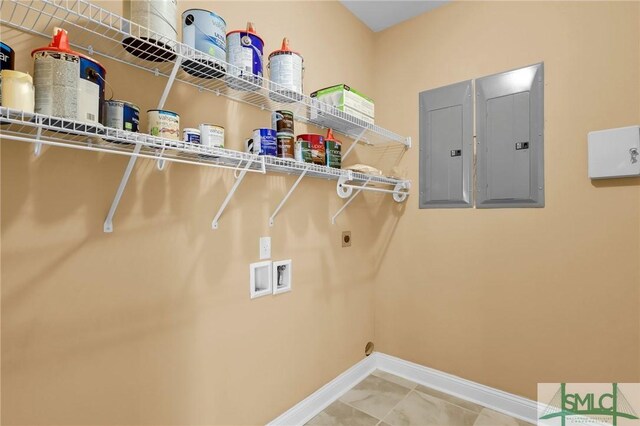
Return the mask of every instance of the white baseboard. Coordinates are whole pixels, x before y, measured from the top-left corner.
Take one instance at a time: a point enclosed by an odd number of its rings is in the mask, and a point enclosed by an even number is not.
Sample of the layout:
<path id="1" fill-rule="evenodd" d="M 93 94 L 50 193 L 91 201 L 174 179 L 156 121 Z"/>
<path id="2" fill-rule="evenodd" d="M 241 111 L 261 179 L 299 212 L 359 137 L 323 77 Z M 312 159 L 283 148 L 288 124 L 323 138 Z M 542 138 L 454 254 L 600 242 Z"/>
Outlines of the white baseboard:
<path id="1" fill-rule="evenodd" d="M 537 405 L 534 401 L 433 369 L 388 355 L 377 352 L 362 360 L 293 407 L 269 423 L 268 426 L 291 426 L 304 424 L 341 396 L 376 369 L 382 370 L 420 384 L 481 405 L 510 416 L 536 424 L 537 418 Z"/>
<path id="2" fill-rule="evenodd" d="M 376 358 L 372 355 L 360 361 L 356 364 L 300 402 L 275 419 L 269 422 L 267 426 L 286 426 L 303 425 L 324 409 L 373 372 L 376 368 Z"/>

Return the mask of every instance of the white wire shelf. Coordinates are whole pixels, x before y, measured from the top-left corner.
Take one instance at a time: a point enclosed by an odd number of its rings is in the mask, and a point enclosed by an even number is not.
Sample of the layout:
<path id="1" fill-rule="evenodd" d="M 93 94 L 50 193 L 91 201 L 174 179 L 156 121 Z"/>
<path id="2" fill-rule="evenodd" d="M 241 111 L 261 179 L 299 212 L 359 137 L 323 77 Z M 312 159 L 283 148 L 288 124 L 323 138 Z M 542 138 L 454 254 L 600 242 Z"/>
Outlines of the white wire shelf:
<path id="1" fill-rule="evenodd" d="M 401 145 L 407 148 L 411 146 L 411 140 L 376 125 L 370 124 L 306 95 L 288 92 L 285 88 L 267 80 L 251 81 L 234 76 L 239 70 L 233 66 L 183 44 L 162 36 L 95 5 L 85 0 L 1 0 L 0 13 L 0 23 L 16 29 L 50 38 L 55 26 L 68 30 L 70 41 L 75 49 L 91 56 L 101 56 L 169 78 L 177 60 L 182 63 L 175 79 L 203 90 L 270 111 L 284 109 L 293 111 L 296 120 L 327 128 L 368 145 Z"/>
<path id="2" fill-rule="evenodd" d="M 305 172 L 306 176 L 331 180 L 343 180 L 358 183 L 364 183 L 395 186 L 406 181 L 388 177 L 362 174 L 348 170 L 268 156 L 261 156 L 228 149 L 208 147 L 197 144 L 173 140 L 101 126 L 90 125 L 72 120 L 31 113 L 0 107 L 0 137 L 4 139 L 70 148 L 108 153 L 204 166 L 234 169 L 238 170 L 247 167 L 247 171 L 263 173 L 271 172 L 298 175 Z M 136 153 L 136 145 L 140 145 L 140 149 Z"/>

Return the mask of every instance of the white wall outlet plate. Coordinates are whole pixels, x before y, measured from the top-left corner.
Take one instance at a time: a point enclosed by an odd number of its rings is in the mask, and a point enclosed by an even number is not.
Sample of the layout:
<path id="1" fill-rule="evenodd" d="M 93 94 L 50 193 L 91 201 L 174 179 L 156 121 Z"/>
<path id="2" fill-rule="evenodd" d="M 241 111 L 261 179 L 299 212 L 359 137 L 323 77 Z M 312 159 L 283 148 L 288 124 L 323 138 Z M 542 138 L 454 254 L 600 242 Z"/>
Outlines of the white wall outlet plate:
<path id="1" fill-rule="evenodd" d="M 274 261 L 272 265 L 272 277 L 273 295 L 278 294 L 286 292 L 291 291 L 292 287 L 292 262 L 289 258 L 288 260 Z"/>
<path id="2" fill-rule="evenodd" d="M 262 260 L 271 258 L 271 238 L 269 237 L 261 237 L 259 243 L 259 251 L 260 259 Z"/>

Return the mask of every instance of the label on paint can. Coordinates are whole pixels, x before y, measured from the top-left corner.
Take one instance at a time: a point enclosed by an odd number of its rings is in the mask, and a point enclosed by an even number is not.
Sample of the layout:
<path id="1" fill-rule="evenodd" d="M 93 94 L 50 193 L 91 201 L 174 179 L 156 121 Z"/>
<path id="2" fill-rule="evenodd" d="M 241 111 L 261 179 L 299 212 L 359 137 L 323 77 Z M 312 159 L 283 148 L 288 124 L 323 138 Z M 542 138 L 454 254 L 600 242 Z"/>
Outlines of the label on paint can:
<path id="1" fill-rule="evenodd" d="M 280 86 L 272 85 L 271 90 L 278 92 L 290 93 L 288 92 L 301 93 L 303 92 L 302 84 L 303 60 L 301 56 L 292 52 L 283 52 L 270 57 L 269 63 L 270 73 L 270 80 Z"/>
<path id="2" fill-rule="evenodd" d="M 341 168 L 341 142 L 334 140 L 325 140 L 326 160 L 326 165 L 330 167 L 337 168 Z"/>
<path id="3" fill-rule="evenodd" d="M 104 125 L 108 127 L 134 132 L 139 132 L 139 108 L 133 104 L 123 101 L 113 100 L 109 100 L 104 102 Z"/>
<path id="4" fill-rule="evenodd" d="M 199 144 L 200 142 L 200 132 L 198 129 L 192 128 L 187 128 L 183 129 L 183 141 L 189 143 L 194 143 Z"/>
<path id="5" fill-rule="evenodd" d="M 140 26 L 158 34 L 162 39 L 175 40 L 177 39 L 177 0 L 124 0 L 123 9 L 124 13 L 124 17 L 136 23 Z M 166 40 L 162 40 L 165 44 Z"/>
<path id="6" fill-rule="evenodd" d="M 78 96 L 80 68 L 80 58 L 76 55 L 60 52 L 38 51 L 34 55 L 35 112 L 42 114 L 75 120 L 78 119 Z"/>
<path id="7" fill-rule="evenodd" d="M 179 140 L 179 115 L 175 112 L 164 110 L 148 110 L 148 133 L 152 135 L 168 139 Z"/>
<path id="8" fill-rule="evenodd" d="M 293 112 L 285 110 L 279 110 L 272 113 L 272 128 L 276 130 L 277 133 L 284 132 L 294 133 L 294 116 Z"/>
<path id="9" fill-rule="evenodd" d="M 246 152 L 256 154 L 262 155 L 277 156 L 277 134 L 275 130 L 268 128 L 260 128 L 254 130 L 252 139 L 245 140 L 245 148 Z"/>
<path id="10" fill-rule="evenodd" d="M 277 157 L 282 158 L 294 158 L 294 150 L 295 138 L 293 134 L 288 132 L 277 132 Z"/>
<path id="11" fill-rule="evenodd" d="M 200 124 L 199 128 L 200 130 L 200 142 L 203 146 L 207 147 L 220 148 L 224 148 L 224 127 L 208 124 Z"/>
<path id="12" fill-rule="evenodd" d="M 231 76 L 244 79 L 261 86 L 263 72 L 263 42 L 261 38 L 255 34 L 239 31 L 227 34 L 227 62 L 233 66 L 227 71 Z M 259 87 L 252 87 L 236 84 L 231 80 L 229 84 L 234 88 L 248 90 L 257 90 Z"/>
<path id="13" fill-rule="evenodd" d="M 308 163 L 311 162 L 311 153 L 309 141 L 302 139 L 297 139 L 295 143 L 295 160 Z"/>

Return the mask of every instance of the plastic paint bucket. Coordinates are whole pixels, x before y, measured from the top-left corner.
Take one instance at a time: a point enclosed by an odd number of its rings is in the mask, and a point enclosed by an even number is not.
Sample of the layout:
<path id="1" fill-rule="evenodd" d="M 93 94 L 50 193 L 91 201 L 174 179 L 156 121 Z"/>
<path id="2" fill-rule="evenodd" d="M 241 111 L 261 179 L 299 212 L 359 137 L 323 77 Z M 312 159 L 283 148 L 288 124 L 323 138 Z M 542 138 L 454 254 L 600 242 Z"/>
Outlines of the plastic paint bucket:
<path id="1" fill-rule="evenodd" d="M 0 70 L 14 70 L 15 62 L 15 53 L 13 49 L 8 45 L 6 43 L 0 42 Z"/>
<path id="2" fill-rule="evenodd" d="M 247 23 L 247 30 L 237 30 L 229 32 L 226 37 L 227 45 L 227 62 L 231 65 L 228 71 L 229 77 L 227 81 L 229 87 L 240 90 L 253 91 L 257 90 L 262 86 L 263 68 L 263 54 L 264 42 L 262 38 L 256 34 L 252 23 Z"/>
<path id="3" fill-rule="evenodd" d="M 324 165 L 325 163 L 325 155 L 324 136 L 317 134 L 303 134 L 297 136 L 296 141 L 296 145 L 300 142 L 307 142 L 309 150 L 310 150 L 309 161 L 306 159 L 300 161 L 311 162 L 315 164 Z M 295 159 L 298 159 L 297 155 Z"/>
<path id="4" fill-rule="evenodd" d="M 98 125 L 102 120 L 102 110 L 101 105 L 104 99 L 104 92 L 106 72 L 103 66 L 94 60 L 70 49 L 66 31 L 56 27 L 52 43 L 46 47 L 35 49 L 32 53 L 34 60 L 35 113 L 59 117 Z"/>
<path id="5" fill-rule="evenodd" d="M 294 116 L 293 112 L 285 110 L 279 110 L 272 113 L 272 128 L 276 130 L 278 133 L 285 132 L 294 133 Z"/>
<path id="6" fill-rule="evenodd" d="M 245 151 L 249 153 L 262 155 L 277 156 L 277 134 L 275 130 L 268 128 L 260 128 L 254 130 L 252 138 L 245 141 Z"/>
<path id="7" fill-rule="evenodd" d="M 325 157 L 326 159 L 325 164 L 330 167 L 337 168 L 341 168 L 341 142 L 335 139 L 331 129 L 328 129 L 328 131 L 324 141 L 325 147 Z"/>
<path id="8" fill-rule="evenodd" d="M 303 74 L 303 57 L 297 52 L 290 50 L 288 38 L 283 38 L 281 49 L 272 52 L 269 56 L 270 84 L 269 82 L 270 96 L 273 100 L 280 102 L 293 102 L 302 99 L 302 94 L 303 88 L 302 84 Z"/>
<path id="9" fill-rule="evenodd" d="M 180 129 L 179 128 L 179 115 L 173 111 L 153 109 L 155 110 L 148 110 L 148 132 L 150 135 L 175 140 L 179 140 Z"/>
<path id="10" fill-rule="evenodd" d="M 177 0 L 123 0 L 123 17 L 139 25 L 130 25 L 126 20 L 123 31 L 132 35 L 124 39 L 122 43 L 129 53 L 142 59 L 154 62 L 172 61 L 176 56 L 173 49 L 177 38 Z"/>
<path id="11" fill-rule="evenodd" d="M 139 107 L 126 101 L 118 100 L 108 100 L 104 102 L 103 115 L 104 117 L 103 124 L 108 127 L 133 132 L 139 132 L 139 126 L 140 112 Z"/>
<path id="12" fill-rule="evenodd" d="M 224 64 L 226 60 L 226 23 L 223 18 L 213 12 L 201 9 L 188 9 L 182 15 L 182 42 L 198 51 L 213 57 L 213 59 L 196 58 L 192 59 L 186 59 L 182 66 L 186 72 L 197 77 L 208 78 L 221 77 L 225 69 Z"/>
<path id="13" fill-rule="evenodd" d="M 199 128 L 200 130 L 200 142 L 203 146 L 207 147 L 220 148 L 224 148 L 224 129 L 223 127 L 211 124 L 200 124 Z"/>
<path id="14" fill-rule="evenodd" d="M 295 137 L 293 133 L 285 132 L 277 132 L 277 157 L 282 158 L 294 158 L 294 153 Z"/>
<path id="15" fill-rule="evenodd" d="M 34 112 L 34 90 L 32 77 L 28 74 L 3 68 L 0 72 L 1 91 L 0 96 L 0 105 L 4 107 L 21 111 L 32 113 Z"/>

